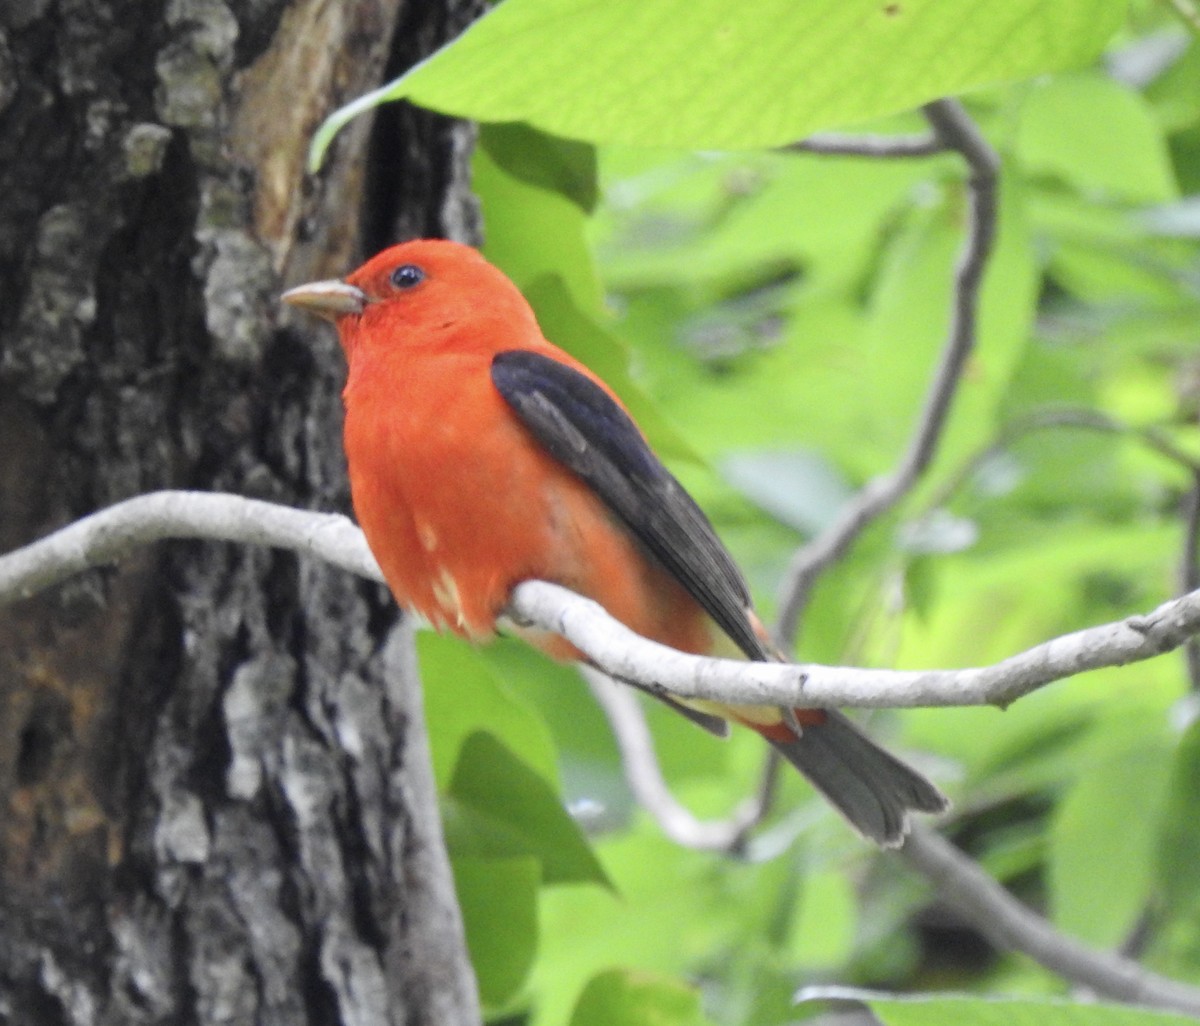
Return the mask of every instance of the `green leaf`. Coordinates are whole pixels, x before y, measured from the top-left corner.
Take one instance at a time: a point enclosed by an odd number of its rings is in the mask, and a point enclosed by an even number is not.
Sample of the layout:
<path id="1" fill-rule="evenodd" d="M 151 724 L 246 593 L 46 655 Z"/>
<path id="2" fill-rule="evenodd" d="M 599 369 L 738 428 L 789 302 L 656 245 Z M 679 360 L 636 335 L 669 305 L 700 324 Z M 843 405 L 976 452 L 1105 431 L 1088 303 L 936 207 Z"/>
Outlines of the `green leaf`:
<path id="1" fill-rule="evenodd" d="M 1054 919 L 1067 933 L 1103 947 L 1119 946 L 1145 909 L 1151 893 L 1155 860 L 1155 836 L 1167 775 L 1167 754 L 1161 740 L 1151 736 L 1122 751 L 1113 743 L 1096 743 L 1092 758 L 1079 768 L 1078 778 L 1057 811 L 1052 825 L 1049 852 L 1049 882 Z"/>
<path id="2" fill-rule="evenodd" d="M 513 997 L 524 981 L 533 963 L 538 941 L 537 896 L 540 873 L 538 861 L 531 857 L 477 859 L 455 857 L 451 863 L 458 899 L 461 907 L 468 950 L 476 975 L 483 1004 L 489 1007 L 500 1007 Z"/>
<path id="3" fill-rule="evenodd" d="M 803 269 L 805 292 L 837 285 L 857 288 L 892 217 L 911 201 L 911 190 L 943 166 L 953 167 L 952 156 L 930 161 L 879 161 L 790 153 L 690 154 L 640 170 L 623 150 L 602 152 L 610 204 L 596 212 L 602 234 L 606 224 L 614 236 L 602 249 L 605 280 L 618 289 L 643 289 L 650 285 L 724 281 L 736 276 L 761 274 L 763 268 L 797 265 Z M 920 131 L 921 121 L 913 117 L 896 120 L 905 131 Z M 610 169 L 619 162 L 626 170 L 618 177 Z"/>
<path id="4" fill-rule="evenodd" d="M 674 979 L 650 973 L 624 969 L 614 969 L 598 975 L 589 981 L 580 997 L 570 1020 L 570 1026 L 704 1026 L 707 1022 L 701 1011 L 699 991 Z"/>
<path id="5" fill-rule="evenodd" d="M 584 212 L 590 214 L 594 209 L 598 196 L 596 153 L 592 145 L 572 140 L 558 138 L 527 125 L 519 124 L 487 125 L 481 129 L 479 143 L 494 163 L 508 174 L 538 188 L 555 192 L 570 200 Z"/>
<path id="6" fill-rule="evenodd" d="M 447 790 L 465 740 L 476 731 L 486 730 L 512 749 L 521 752 L 523 761 L 545 780 L 557 783 L 555 746 L 547 726 L 539 711 L 510 688 L 492 672 L 485 657 L 459 639 L 423 631 L 417 637 L 419 663 L 424 684 L 424 699 L 435 778 L 441 792 Z"/>
<path id="7" fill-rule="evenodd" d="M 530 169 L 537 165 L 563 165 L 562 141 L 519 125 L 489 125 L 481 127 L 481 142 L 472 162 L 472 185 L 480 200 L 486 231 L 482 251 L 489 260 L 504 270 L 523 291 L 535 280 L 550 275 L 560 276 L 577 306 L 594 316 L 603 313 L 603 291 L 585 235 L 586 213 L 564 190 L 547 186 L 546 178 L 561 178 L 553 169 L 535 173 Z M 523 161 L 517 154 L 518 149 L 530 148 Z"/>
<path id="8" fill-rule="evenodd" d="M 748 925 L 762 933 L 767 928 L 756 914 L 759 909 L 740 894 L 726 898 L 728 877 L 757 879 L 762 867 L 740 863 L 716 864 L 710 854 L 682 848 L 663 837 L 661 829 L 642 815 L 628 829 L 601 839 L 606 869 L 611 873 L 619 894 L 593 887 L 556 887 L 542 892 L 543 955 L 534 969 L 532 985 L 538 996 L 536 1026 L 558 1026 L 570 1020 L 570 1013 L 588 980 L 613 967 L 615 959 L 648 972 L 678 975 L 688 972 L 698 954 L 725 946 L 730 933 L 747 930 L 747 912 L 752 913 Z"/>
<path id="9" fill-rule="evenodd" d="M 539 859 L 543 883 L 592 882 L 609 886 L 608 878 L 581 832 L 547 782 L 490 733 L 477 732 L 466 740 L 449 789 L 449 799 L 444 814 L 448 841 L 454 854 L 484 857 L 530 855 Z"/>
<path id="10" fill-rule="evenodd" d="M 516 694 L 535 706 L 545 720 L 559 751 L 559 766 L 563 798 L 579 820 L 581 809 L 587 814 L 585 829 L 591 830 L 598 824 L 613 825 L 625 822 L 635 807 L 625 778 L 619 753 L 607 720 L 574 667 L 550 661 L 519 639 L 508 638 L 489 645 L 483 653 L 494 670 L 503 677 Z"/>
<path id="11" fill-rule="evenodd" d="M 1195 919 L 1200 905 L 1200 721 L 1194 721 L 1183 736 L 1174 757 L 1160 828 L 1160 839 L 1156 851 L 1159 879 L 1158 884 L 1164 897 L 1164 904 L 1172 917 Z"/>
<path id="12" fill-rule="evenodd" d="M 799 913 L 792 931 L 794 956 L 803 964 L 813 966 L 837 966 L 851 955 L 854 947 L 857 918 L 857 903 L 852 881 L 844 872 L 827 870 L 810 871 L 803 879 Z"/>
<path id="13" fill-rule="evenodd" d="M 888 1026 L 1065 1026 L 1184 1026 L 1194 1020 L 1178 1014 L 1096 1003 L 1077 1003 L 1048 999 L 992 999 L 957 996 L 922 997 L 912 998 L 878 994 L 849 988 L 816 987 L 804 990 L 803 999 L 839 998 L 863 1001 Z"/>
<path id="14" fill-rule="evenodd" d="M 1017 156 L 1032 171 L 1058 176 L 1083 192 L 1135 202 L 1167 202 L 1178 195 L 1165 140 L 1149 106 L 1139 95 L 1096 71 L 1057 78 L 1032 88 L 1023 106 L 1016 141 Z"/>
<path id="15" fill-rule="evenodd" d="M 353 116 L 383 101 L 405 98 L 435 110 L 490 122 L 526 121 L 558 135 L 594 141 L 687 148 L 742 149 L 783 145 L 825 127 L 854 123 L 908 109 L 935 98 L 977 87 L 1085 64 L 1097 54 L 1118 25 L 1125 6 L 1120 0 L 1014 0 L 1003 3 L 946 4 L 930 0 L 808 0 L 760 0 L 749 9 L 720 0 L 663 0 L 642 4 L 616 4 L 601 0 L 506 0 L 446 47 L 396 81 L 335 113 L 319 130 L 312 151 L 317 161 L 334 133 Z"/>

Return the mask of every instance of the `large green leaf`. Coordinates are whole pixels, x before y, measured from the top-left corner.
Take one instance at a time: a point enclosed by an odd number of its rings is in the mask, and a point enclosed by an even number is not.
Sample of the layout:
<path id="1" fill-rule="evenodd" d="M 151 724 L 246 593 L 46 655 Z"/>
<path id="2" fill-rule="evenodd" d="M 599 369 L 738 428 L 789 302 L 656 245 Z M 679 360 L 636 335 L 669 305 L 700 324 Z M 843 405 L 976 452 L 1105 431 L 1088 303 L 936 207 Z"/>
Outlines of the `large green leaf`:
<path id="1" fill-rule="evenodd" d="M 818 869 L 807 873 L 802 880 L 799 914 L 792 930 L 792 943 L 795 956 L 802 964 L 817 966 L 838 965 L 848 958 L 853 951 L 858 908 L 851 879 L 844 872 Z"/>
<path id="2" fill-rule="evenodd" d="M 481 1000 L 488 1007 L 500 1007 L 513 996 L 524 981 L 533 962 L 538 943 L 537 902 L 540 868 L 536 858 L 519 856 L 508 858 L 456 858 L 452 860 L 452 869 L 463 918 L 468 949 L 478 982 Z"/>
<path id="3" fill-rule="evenodd" d="M 598 197 L 596 158 L 595 148 L 589 144 L 558 138 L 536 130 L 528 124 L 486 125 L 480 132 L 479 143 L 493 162 L 508 174 L 533 186 L 559 194 L 571 200 L 585 213 L 593 213 Z"/>
<path id="4" fill-rule="evenodd" d="M 1091 759 L 1079 759 L 1078 776 L 1058 810 L 1052 825 L 1049 853 L 1049 881 L 1054 919 L 1065 931 L 1086 941 L 1106 947 L 1117 947 L 1134 927 L 1147 906 L 1154 881 L 1156 835 L 1168 771 L 1168 753 L 1163 739 L 1144 729 L 1145 735 L 1123 751 L 1119 746 L 1129 740 L 1111 741 L 1106 730 L 1092 743 Z"/>
<path id="5" fill-rule="evenodd" d="M 1016 140 L 1017 155 L 1030 170 L 1058 176 L 1087 193 L 1139 202 L 1165 202 L 1176 197 L 1177 191 L 1163 134 L 1148 105 L 1138 94 L 1096 71 L 1063 77 L 1039 84 L 1031 90 L 1023 105 Z"/>
<path id="6" fill-rule="evenodd" d="M 543 883 L 580 881 L 608 884 L 607 877 L 583 835 L 547 782 L 490 733 L 481 732 L 471 735 L 463 745 L 444 809 L 445 828 L 451 849 L 458 856 L 497 857 L 532 855 L 539 859 Z"/>
<path id="7" fill-rule="evenodd" d="M 614 969 L 598 975 L 587 984 L 570 1019 L 570 1026 L 703 1026 L 707 1021 L 701 1013 L 699 992 L 671 978 L 634 970 Z"/>
<path id="8" fill-rule="evenodd" d="M 582 802 L 589 827 L 598 821 L 609 823 L 623 822 L 631 812 L 633 803 L 623 772 L 619 753 L 607 720 L 574 667 L 550 661 L 519 639 L 504 639 L 488 646 L 484 653 L 489 663 L 516 693 L 535 706 L 545 720 L 559 751 L 559 767 L 563 797 L 567 803 Z"/>
<path id="9" fill-rule="evenodd" d="M 481 143 L 472 162 L 472 185 L 481 202 L 486 230 L 482 252 L 524 290 L 535 280 L 550 275 L 560 277 L 577 306 L 595 317 L 602 312 L 602 287 L 585 234 L 586 214 L 578 198 L 595 187 L 593 166 L 578 155 L 575 145 L 520 125 L 486 125 L 481 130 Z"/>
<path id="10" fill-rule="evenodd" d="M 758 904 L 725 899 L 723 891 L 729 876 L 745 877 L 757 873 L 757 868 L 732 861 L 717 872 L 711 855 L 683 848 L 664 838 L 659 827 L 642 817 L 624 831 L 601 841 L 606 868 L 611 872 L 619 895 L 593 887 L 567 886 L 542 891 L 543 956 L 533 970 L 532 984 L 538 995 L 535 1026 L 558 1026 L 570 1020 L 570 1011 L 587 982 L 619 962 L 648 973 L 681 974 L 698 953 L 714 949 L 722 937 L 751 921 L 762 931 Z"/>
<path id="11" fill-rule="evenodd" d="M 594 141 L 691 148 L 740 149 L 782 145 L 828 126 L 850 124 L 911 108 L 929 100 L 975 87 L 1082 65 L 1094 57 L 1116 28 L 1124 9 L 1123 0 L 1010 0 L 1003 2 L 938 3 L 934 0 L 761 0 L 745 8 L 720 0 L 657 0 L 653 3 L 612 3 L 607 0 L 506 0 L 446 48 L 393 83 L 337 112 L 319 131 L 314 152 L 321 153 L 335 131 L 352 116 L 382 101 L 405 98 L 432 109 L 485 121 L 525 121 L 561 135 Z"/>
<path id="12" fill-rule="evenodd" d="M 1182 1026 L 1195 1020 L 1178 1014 L 1096 1003 L 1074 1003 L 1051 999 L 991 999 L 961 996 L 918 997 L 914 998 L 876 994 L 844 988 L 813 988 L 805 997 L 849 997 L 864 1001 L 886 1026 L 1059 1026 Z"/>
<path id="13" fill-rule="evenodd" d="M 522 759 L 532 770 L 551 783 L 557 783 L 556 751 L 547 726 L 537 709 L 511 689 L 492 672 L 485 657 L 459 639 L 424 631 L 417 636 L 418 652 L 425 692 L 424 697 L 435 777 L 442 792 L 448 788 L 464 742 L 475 732 L 486 730 L 512 749 L 522 753 Z"/>

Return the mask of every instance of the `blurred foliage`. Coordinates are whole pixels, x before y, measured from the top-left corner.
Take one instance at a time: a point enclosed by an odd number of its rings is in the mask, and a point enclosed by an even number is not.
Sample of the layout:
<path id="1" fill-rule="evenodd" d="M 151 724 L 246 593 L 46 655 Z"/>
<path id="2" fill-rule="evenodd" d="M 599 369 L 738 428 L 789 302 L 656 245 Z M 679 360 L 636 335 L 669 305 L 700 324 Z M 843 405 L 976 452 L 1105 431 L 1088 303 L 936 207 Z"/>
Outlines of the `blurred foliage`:
<path id="1" fill-rule="evenodd" d="M 815 0 L 759 4 L 754 19 L 710 0 L 627 5 L 565 0 L 507 0 L 456 44 L 403 80 L 398 90 L 436 107 L 486 117 L 475 169 L 487 223 L 487 251 L 529 294 L 548 334 L 613 381 L 745 567 L 768 616 L 788 558 L 867 480 L 891 467 L 905 448 L 948 326 L 953 265 L 963 241 L 965 169 L 956 156 L 886 161 L 762 151 L 812 129 L 921 132 L 914 103 L 968 86 L 967 107 L 1003 158 L 999 236 L 983 290 L 980 335 L 933 469 L 898 511 L 872 527 L 818 588 L 799 643 L 804 659 L 898 667 L 981 665 L 1062 633 L 1152 608 L 1177 590 L 1186 529 L 1180 513 L 1200 451 L 1200 45 L 1165 3 L 1053 2 L 970 5 Z M 977 997 L 871 1003 L 884 1022 L 1148 1023 L 1172 1017 L 1048 1000 L 1071 989 L 1024 958 L 998 954 L 945 911 L 925 883 L 858 840 L 799 779 L 785 779 L 776 810 L 739 860 L 679 849 L 633 804 L 603 718 L 574 674 L 509 641 L 476 653 L 446 638 L 421 640 L 432 744 L 471 945 L 492 1019 L 511 1026 L 772 1025 L 816 1016 L 822 1003 L 792 1004 L 797 990 L 819 981 L 921 992 L 954 989 Z M 955 798 L 944 828 L 1023 900 L 1087 943 L 1136 951 L 1157 969 L 1200 985 L 1200 737 L 1184 661 L 1178 656 L 1086 675 L 1025 698 L 1010 708 L 877 713 L 870 729 L 924 766 Z M 648 710 L 667 777 L 679 797 L 702 816 L 727 814 L 756 784 L 763 748 L 743 732 L 723 744 L 657 706 Z"/>

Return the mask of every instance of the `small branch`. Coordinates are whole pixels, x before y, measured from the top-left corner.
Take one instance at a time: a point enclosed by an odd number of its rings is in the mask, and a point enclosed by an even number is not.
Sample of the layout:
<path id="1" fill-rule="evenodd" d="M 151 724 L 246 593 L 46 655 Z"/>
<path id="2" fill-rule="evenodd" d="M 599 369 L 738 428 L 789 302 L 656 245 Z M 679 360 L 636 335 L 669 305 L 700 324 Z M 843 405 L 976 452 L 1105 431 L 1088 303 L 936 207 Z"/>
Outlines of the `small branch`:
<path id="1" fill-rule="evenodd" d="M 640 637 L 612 618 L 596 603 L 548 582 L 530 581 L 517 586 L 510 601 L 509 616 L 518 623 L 534 625 L 567 638 L 608 675 L 660 687 L 681 698 L 715 700 L 737 704 L 802 705 L 821 707 L 896 708 L 937 706 L 1006 705 L 1047 684 L 1084 672 L 1147 659 L 1177 648 L 1200 631 L 1200 590 L 1167 602 L 1147 614 L 1088 628 L 1056 638 L 990 666 L 955 670 L 896 671 L 825 666 L 817 664 L 753 663 L 688 655 Z"/>
<path id="2" fill-rule="evenodd" d="M 946 840 L 919 825 L 913 829 L 899 854 L 933 883 L 939 897 L 1003 949 L 1020 951 L 1059 976 L 1116 1000 L 1195 1015 L 1200 1015 L 1200 989 L 1160 976 L 1119 955 L 1090 948 L 1054 929 L 1047 921 L 1025 907 L 975 863 Z"/>
<path id="3" fill-rule="evenodd" d="M 823 155 L 855 156 L 878 159 L 927 157 L 944 152 L 947 148 L 946 143 L 933 132 L 913 135 L 846 135 L 835 133 L 822 133 L 784 147 L 786 151 L 805 152 Z"/>
<path id="4" fill-rule="evenodd" d="M 970 170 L 967 192 L 969 208 L 967 237 L 955 273 L 953 315 L 941 361 L 928 392 L 921 416 L 904 458 L 893 471 L 868 483 L 841 513 L 832 526 L 798 552 L 790 564 L 781 593 L 778 637 L 784 645 L 794 639 L 815 583 L 823 571 L 845 554 L 868 525 L 892 508 L 914 487 L 934 456 L 964 366 L 975 345 L 980 285 L 996 232 L 996 187 L 999 159 L 957 101 L 941 100 L 929 104 L 923 109 L 939 141 L 962 154 Z"/>
<path id="5" fill-rule="evenodd" d="M 958 670 L 895 671 L 712 659 L 685 654 L 638 636 L 605 613 L 598 604 L 548 582 L 528 581 L 515 588 L 507 612 L 511 619 L 563 635 L 609 675 L 668 690 L 677 696 L 747 704 L 873 707 L 1004 705 L 1046 684 L 1089 670 L 1144 660 L 1177 648 L 1200 631 L 1200 590 L 1165 603 L 1148 614 L 1093 627 L 1048 641 L 992 666 Z M 303 511 L 220 493 L 159 492 L 122 502 L 79 521 L 35 543 L 0 558 L 0 605 L 28 596 L 86 569 L 112 562 L 145 543 L 168 538 L 192 538 L 269 545 L 314 556 L 370 580 L 382 579 L 359 530 L 346 517 Z"/>
<path id="6" fill-rule="evenodd" d="M 1197 550 L 1200 545 L 1200 471 L 1193 471 L 1194 475 L 1192 485 L 1184 499 L 1183 518 L 1184 541 L 1179 570 L 1179 591 L 1185 594 L 1200 587 L 1200 555 Z M 1191 638 L 1184 644 L 1184 653 L 1191 691 L 1200 691 L 1200 645 L 1195 638 Z"/>
<path id="7" fill-rule="evenodd" d="M 128 499 L 82 519 L 26 547 L 0 558 L 0 605 L 29 596 L 87 569 L 116 562 L 141 546 L 164 539 L 200 538 L 280 547 L 316 557 L 361 576 L 381 582 L 381 574 L 358 528 L 345 516 L 310 512 L 229 494 L 176 491 L 163 491 Z"/>
<path id="8" fill-rule="evenodd" d="M 634 691 L 592 668 L 581 665 L 581 670 L 594 696 L 608 719 L 620 752 L 627 782 L 636 800 L 658 823 L 665 836 L 680 845 L 691 849 L 732 853 L 741 850 L 748 832 L 759 822 L 769 806 L 772 788 L 764 787 L 756 797 L 745 803 L 728 819 L 708 821 L 698 819 L 674 797 L 664 779 L 654 750 L 653 739 Z"/>
<path id="9" fill-rule="evenodd" d="M 1035 411 L 1006 425 L 995 440 L 966 460 L 957 471 L 950 475 L 929 499 L 922 515 L 927 517 L 948 502 L 983 465 L 1014 445 L 1021 438 L 1036 431 L 1069 428 L 1105 433 L 1135 440 L 1187 472 L 1193 481 L 1184 499 L 1181 512 L 1183 524 L 1183 546 L 1178 573 L 1178 594 L 1184 595 L 1200 587 L 1200 461 L 1177 445 L 1168 433 L 1152 425 L 1143 427 L 1128 424 L 1104 412 L 1084 407 L 1053 407 Z M 1200 642 L 1191 637 L 1184 645 L 1184 656 L 1191 689 L 1200 692 Z"/>

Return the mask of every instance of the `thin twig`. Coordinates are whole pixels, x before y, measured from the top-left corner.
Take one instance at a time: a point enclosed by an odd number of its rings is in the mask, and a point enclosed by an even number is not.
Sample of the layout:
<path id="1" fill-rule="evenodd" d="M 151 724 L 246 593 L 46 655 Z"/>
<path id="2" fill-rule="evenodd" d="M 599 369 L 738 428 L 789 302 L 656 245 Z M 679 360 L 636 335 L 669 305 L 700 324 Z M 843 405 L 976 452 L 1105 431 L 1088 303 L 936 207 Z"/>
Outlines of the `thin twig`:
<path id="1" fill-rule="evenodd" d="M 932 831 L 915 825 L 899 853 L 937 887 L 938 897 L 1003 949 L 1020 951 L 1057 975 L 1110 998 L 1151 1007 L 1178 1011 L 1194 1016 L 1200 1015 L 1200 989 L 1163 977 L 1118 954 L 1094 950 L 1054 929 L 1048 922 L 1024 906 L 963 853 Z"/>
<path id="2" fill-rule="evenodd" d="M 1036 431 L 1069 428 L 1113 434 L 1137 440 L 1156 453 L 1186 470 L 1193 482 L 1182 504 L 1183 546 L 1178 573 L 1178 593 L 1182 596 L 1200 587 L 1200 461 L 1181 448 L 1163 431 L 1153 426 L 1141 427 L 1128 424 L 1102 411 L 1079 407 L 1062 407 L 1035 411 L 1010 423 L 1001 431 L 996 439 L 967 459 L 958 470 L 947 478 L 926 504 L 922 516 L 927 517 L 948 502 L 982 466 L 1010 448 L 1021 438 Z M 1191 637 L 1182 647 L 1191 690 L 1200 692 L 1200 642 Z"/>
<path id="3" fill-rule="evenodd" d="M 876 159 L 928 157 L 946 151 L 946 143 L 934 132 L 910 135 L 846 135 L 835 133 L 821 133 L 784 147 L 785 150 L 826 155 L 856 156 Z"/>
<path id="4" fill-rule="evenodd" d="M 1200 472 L 1194 472 L 1192 485 L 1185 497 L 1182 514 L 1184 538 L 1178 577 L 1178 586 L 1181 594 L 1200 588 L 1200 556 L 1197 551 L 1200 546 Z M 1200 691 L 1200 645 L 1194 637 L 1184 644 L 1184 654 L 1191 690 L 1195 692 Z"/>
<path id="5" fill-rule="evenodd" d="M 1144 660 L 1175 649 L 1200 631 L 1200 590 L 1164 603 L 1150 612 L 1060 636 L 990 666 L 952 670 L 905 671 L 835 667 L 816 664 L 754 663 L 689 655 L 640 637 L 608 615 L 597 603 L 544 581 L 527 581 L 515 589 L 508 608 L 512 620 L 560 634 L 585 653 L 592 662 L 613 677 L 664 689 L 682 699 L 705 699 L 737 704 L 826 707 L 897 708 L 995 705 L 1003 707 L 1045 685 L 1084 672 Z"/>
<path id="6" fill-rule="evenodd" d="M 929 389 L 919 423 L 901 462 L 890 472 L 869 482 L 840 514 L 832 526 L 798 552 L 790 564 L 781 593 L 779 623 L 776 633 L 781 647 L 790 648 L 815 584 L 821 573 L 844 554 L 869 524 L 892 508 L 912 489 L 934 456 L 967 359 L 975 344 L 979 294 L 984 268 L 991 251 L 996 229 L 997 156 L 957 101 L 941 100 L 928 104 L 923 110 L 938 138 L 950 149 L 960 152 L 970 168 L 967 191 L 969 212 L 967 235 L 955 274 L 953 314 L 941 361 Z"/>

